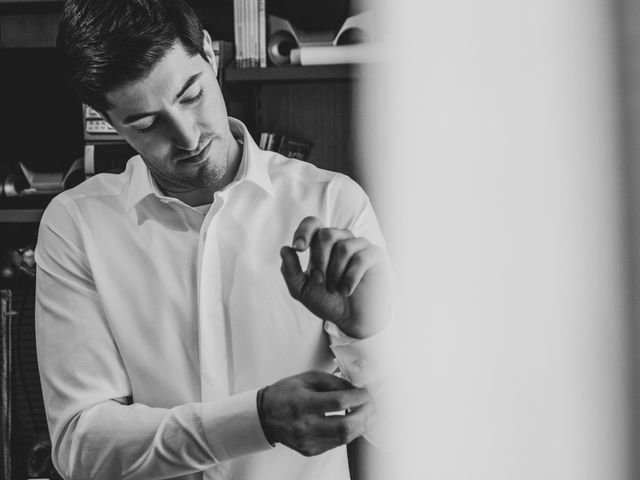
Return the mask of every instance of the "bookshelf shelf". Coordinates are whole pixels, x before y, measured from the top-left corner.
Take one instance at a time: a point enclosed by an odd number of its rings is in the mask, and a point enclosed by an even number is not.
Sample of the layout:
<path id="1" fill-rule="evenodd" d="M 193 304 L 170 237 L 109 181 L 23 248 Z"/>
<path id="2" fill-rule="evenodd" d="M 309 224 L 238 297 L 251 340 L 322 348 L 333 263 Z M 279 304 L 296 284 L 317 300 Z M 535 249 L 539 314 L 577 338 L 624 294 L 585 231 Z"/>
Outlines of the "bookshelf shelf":
<path id="1" fill-rule="evenodd" d="M 343 64 L 338 65 L 293 66 L 270 67 L 264 68 L 238 68 L 232 65 L 224 70 L 224 81 L 228 83 L 277 82 L 308 81 L 308 82 L 319 81 L 335 81 L 355 79 L 360 77 L 361 70 L 357 65 Z"/>
<path id="2" fill-rule="evenodd" d="M 43 215 L 44 209 L 40 208 L 38 209 L 0 209 L 0 223 L 38 223 Z"/>

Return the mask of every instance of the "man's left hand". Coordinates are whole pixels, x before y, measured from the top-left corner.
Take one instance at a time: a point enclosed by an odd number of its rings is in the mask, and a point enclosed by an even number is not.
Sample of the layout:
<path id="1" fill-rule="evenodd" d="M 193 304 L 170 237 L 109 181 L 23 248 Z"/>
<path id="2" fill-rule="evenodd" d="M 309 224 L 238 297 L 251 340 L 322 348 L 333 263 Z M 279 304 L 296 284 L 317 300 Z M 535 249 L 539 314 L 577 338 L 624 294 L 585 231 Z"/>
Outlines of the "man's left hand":
<path id="1" fill-rule="evenodd" d="M 318 317 L 335 323 L 342 332 L 354 338 L 366 338 L 380 331 L 388 322 L 390 315 L 390 298 L 385 257 L 381 248 L 374 245 L 362 237 L 356 237 L 348 230 L 324 227 L 317 217 L 307 217 L 302 221 L 294 234 L 293 247 L 283 246 L 280 252 L 282 260 L 281 270 L 290 293 Z M 306 273 L 302 270 L 297 253 L 305 250 L 310 249 L 309 265 Z"/>

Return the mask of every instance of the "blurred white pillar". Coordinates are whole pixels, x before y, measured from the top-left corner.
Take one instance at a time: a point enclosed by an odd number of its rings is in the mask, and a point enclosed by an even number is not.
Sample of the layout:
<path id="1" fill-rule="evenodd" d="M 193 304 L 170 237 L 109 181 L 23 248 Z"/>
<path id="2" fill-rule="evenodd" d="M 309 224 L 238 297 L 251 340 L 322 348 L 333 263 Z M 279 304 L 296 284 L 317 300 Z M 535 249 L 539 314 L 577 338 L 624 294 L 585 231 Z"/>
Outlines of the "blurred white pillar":
<path id="1" fill-rule="evenodd" d="M 632 328 L 629 309 L 622 166 L 619 129 L 616 35 L 612 3 L 604 0 L 467 0 L 451 2 L 399 0 L 383 3 L 390 44 L 389 64 L 379 70 L 362 108 L 366 166 L 373 199 L 382 215 L 408 308 L 399 325 L 405 337 L 394 353 L 413 389 L 398 402 L 398 410 L 410 420 L 402 434 L 407 454 L 397 479 L 474 480 L 631 480 L 633 475 L 632 422 Z"/>

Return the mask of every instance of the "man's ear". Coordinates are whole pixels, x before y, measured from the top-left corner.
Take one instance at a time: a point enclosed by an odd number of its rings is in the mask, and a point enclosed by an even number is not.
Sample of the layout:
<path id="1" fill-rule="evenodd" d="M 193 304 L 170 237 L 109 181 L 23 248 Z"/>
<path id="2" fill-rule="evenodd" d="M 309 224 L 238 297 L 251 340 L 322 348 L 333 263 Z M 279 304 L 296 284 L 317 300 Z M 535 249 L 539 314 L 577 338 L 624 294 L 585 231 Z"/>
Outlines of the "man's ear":
<path id="1" fill-rule="evenodd" d="M 211 37 L 206 30 L 203 30 L 203 50 L 208 62 L 212 67 L 214 71 L 214 75 L 218 76 L 217 75 L 217 64 L 213 49 Z"/>

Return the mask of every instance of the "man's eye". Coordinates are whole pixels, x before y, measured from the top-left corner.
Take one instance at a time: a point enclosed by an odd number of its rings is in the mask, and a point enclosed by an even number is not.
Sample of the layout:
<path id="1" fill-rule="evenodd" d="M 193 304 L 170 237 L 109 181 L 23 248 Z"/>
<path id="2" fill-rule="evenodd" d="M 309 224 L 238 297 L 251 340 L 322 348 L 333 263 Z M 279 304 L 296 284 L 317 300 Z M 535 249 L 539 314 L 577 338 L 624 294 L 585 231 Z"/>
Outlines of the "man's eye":
<path id="1" fill-rule="evenodd" d="M 150 121 L 133 125 L 133 127 L 137 130 L 141 132 L 145 132 L 149 131 L 154 128 L 157 122 L 155 119 L 152 121 Z"/>
<path id="2" fill-rule="evenodd" d="M 199 90 L 201 91 L 196 95 L 193 97 L 184 99 L 183 102 L 183 103 L 190 104 L 197 102 L 203 95 L 203 90 Z"/>

